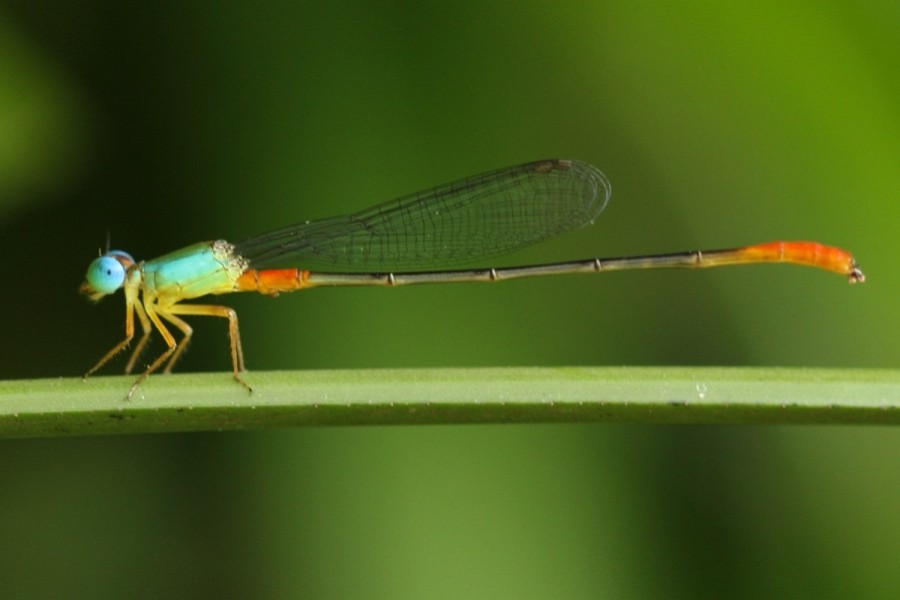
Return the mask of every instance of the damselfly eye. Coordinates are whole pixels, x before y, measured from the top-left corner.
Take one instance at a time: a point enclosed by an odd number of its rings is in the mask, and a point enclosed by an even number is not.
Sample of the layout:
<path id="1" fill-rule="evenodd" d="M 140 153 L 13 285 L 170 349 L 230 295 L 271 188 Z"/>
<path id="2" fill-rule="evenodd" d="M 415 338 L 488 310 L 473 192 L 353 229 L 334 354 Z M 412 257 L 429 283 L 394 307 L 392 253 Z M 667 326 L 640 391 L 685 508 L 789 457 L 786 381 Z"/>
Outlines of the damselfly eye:
<path id="1" fill-rule="evenodd" d="M 124 266 L 117 260 L 108 256 L 101 256 L 93 261 L 89 267 L 86 276 L 86 280 L 93 290 L 100 294 L 112 294 L 122 286 L 124 282 L 126 270 Z"/>

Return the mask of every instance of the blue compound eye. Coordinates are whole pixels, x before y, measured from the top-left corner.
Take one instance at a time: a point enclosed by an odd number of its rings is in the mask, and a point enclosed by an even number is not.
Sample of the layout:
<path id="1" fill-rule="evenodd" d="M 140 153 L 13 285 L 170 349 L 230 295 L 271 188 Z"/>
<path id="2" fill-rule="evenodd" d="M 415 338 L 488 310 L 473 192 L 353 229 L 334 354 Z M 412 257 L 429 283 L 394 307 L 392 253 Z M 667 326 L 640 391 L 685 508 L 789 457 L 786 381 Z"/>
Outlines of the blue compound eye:
<path id="1" fill-rule="evenodd" d="M 112 294 L 122 286 L 125 278 L 126 269 L 119 261 L 109 256 L 101 256 L 93 261 L 89 267 L 86 276 L 87 283 L 99 294 Z"/>

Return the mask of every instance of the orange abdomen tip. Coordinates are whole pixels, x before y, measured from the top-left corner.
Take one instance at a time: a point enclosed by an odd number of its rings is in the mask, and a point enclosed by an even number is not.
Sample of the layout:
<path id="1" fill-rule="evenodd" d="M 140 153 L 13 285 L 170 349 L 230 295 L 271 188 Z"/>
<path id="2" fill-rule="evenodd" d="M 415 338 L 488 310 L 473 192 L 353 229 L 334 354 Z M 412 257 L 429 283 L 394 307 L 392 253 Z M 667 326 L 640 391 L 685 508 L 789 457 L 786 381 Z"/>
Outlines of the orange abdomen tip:
<path id="1" fill-rule="evenodd" d="M 741 249 L 741 253 L 764 262 L 768 261 L 787 262 L 821 268 L 839 274 L 847 276 L 851 283 L 864 282 L 865 277 L 851 253 L 843 249 L 814 242 L 791 242 L 777 241 L 751 246 Z"/>

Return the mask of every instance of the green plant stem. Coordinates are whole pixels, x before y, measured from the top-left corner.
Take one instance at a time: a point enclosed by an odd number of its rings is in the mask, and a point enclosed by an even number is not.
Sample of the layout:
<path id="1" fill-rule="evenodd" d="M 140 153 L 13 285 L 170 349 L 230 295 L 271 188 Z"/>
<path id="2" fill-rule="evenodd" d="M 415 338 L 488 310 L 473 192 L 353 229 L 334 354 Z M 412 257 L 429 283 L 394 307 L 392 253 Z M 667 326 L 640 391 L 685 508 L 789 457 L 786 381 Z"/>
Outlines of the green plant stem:
<path id="1" fill-rule="evenodd" d="M 0 437 L 19 437 L 247 429 L 321 425 L 578 422 L 693 423 L 868 423 L 891 424 L 900 422 L 900 375 L 899 371 L 747 368 L 525 368 L 252 372 L 245 377 L 255 390 L 250 395 L 225 373 L 152 376 L 128 402 L 123 398 L 133 380 L 129 377 L 0 381 Z"/>

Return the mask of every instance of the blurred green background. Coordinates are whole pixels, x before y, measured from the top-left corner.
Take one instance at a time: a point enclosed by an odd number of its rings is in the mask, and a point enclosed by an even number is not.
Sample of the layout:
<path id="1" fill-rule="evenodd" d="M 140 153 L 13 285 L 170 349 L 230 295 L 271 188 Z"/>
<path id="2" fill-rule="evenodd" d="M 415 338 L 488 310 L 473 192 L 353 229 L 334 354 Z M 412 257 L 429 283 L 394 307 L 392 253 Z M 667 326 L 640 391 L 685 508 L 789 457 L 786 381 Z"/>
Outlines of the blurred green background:
<path id="1" fill-rule="evenodd" d="M 0 3 L 0 245 L 6 292 L 0 296 L 0 378 L 78 376 L 122 336 L 122 295 L 91 306 L 75 290 L 109 230 L 114 245 L 145 259 L 202 239 L 242 238 L 293 221 L 339 214 L 488 169 L 551 156 L 580 158 L 600 166 L 613 181 L 613 200 L 596 226 L 508 259 L 511 263 L 734 246 L 774 239 L 813 239 L 853 249 L 870 281 L 852 288 L 835 275 L 779 265 L 696 272 L 641 272 L 476 285 L 381 289 L 323 289 L 277 298 L 228 296 L 240 315 L 249 368 L 265 369 L 549 365 L 721 365 L 897 368 L 900 187 L 900 5 L 895 0 L 719 2 L 260 2 L 18 2 Z M 900 544 L 900 439 L 894 429 L 842 427 L 667 427 L 600 425 L 327 429 L 117 438 L 6 441 L 0 447 L 0 580 L 10 597 L 471 598 L 896 598 Z M 195 319 L 197 335 L 180 369 L 228 372 L 227 345 L 223 323 Z"/>

